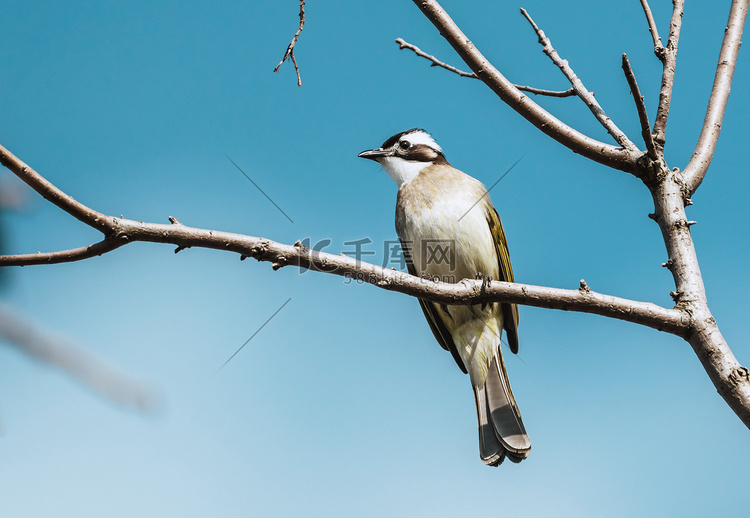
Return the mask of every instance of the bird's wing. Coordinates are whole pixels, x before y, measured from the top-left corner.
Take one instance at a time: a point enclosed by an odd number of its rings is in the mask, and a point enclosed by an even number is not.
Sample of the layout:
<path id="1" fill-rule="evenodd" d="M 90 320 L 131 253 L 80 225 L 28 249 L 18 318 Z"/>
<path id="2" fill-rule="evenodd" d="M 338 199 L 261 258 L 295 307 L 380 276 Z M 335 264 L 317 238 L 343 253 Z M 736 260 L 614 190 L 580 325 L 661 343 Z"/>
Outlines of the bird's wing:
<path id="1" fill-rule="evenodd" d="M 465 373 L 469 373 L 468 372 L 459 354 L 450 332 L 445 325 L 438 313 L 439 309 L 433 302 L 418 299 L 426 319 L 435 338 L 442 348 L 450 352 L 461 370 Z M 407 267 L 410 274 L 415 276 L 419 276 L 414 266 L 406 243 L 401 238 L 401 245 Z"/>
<path id="2" fill-rule="evenodd" d="M 499 216 L 495 208 L 490 205 L 487 211 L 487 218 L 494 243 L 499 265 L 499 281 L 514 282 L 514 278 L 508 249 L 506 236 Z M 501 306 L 504 324 L 510 349 L 514 354 L 518 352 L 518 308 L 517 304 L 502 303 Z"/>

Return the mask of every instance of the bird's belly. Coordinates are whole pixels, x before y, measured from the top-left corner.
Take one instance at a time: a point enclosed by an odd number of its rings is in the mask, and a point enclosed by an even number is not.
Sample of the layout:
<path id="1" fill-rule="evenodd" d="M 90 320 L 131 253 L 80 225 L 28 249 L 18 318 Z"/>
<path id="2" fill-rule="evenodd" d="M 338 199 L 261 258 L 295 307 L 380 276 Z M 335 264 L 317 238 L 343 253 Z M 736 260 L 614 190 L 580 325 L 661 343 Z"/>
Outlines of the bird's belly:
<path id="1" fill-rule="evenodd" d="M 437 276 L 443 282 L 455 283 L 466 278 L 473 279 L 479 274 L 499 279 L 499 267 L 494 243 L 485 214 L 479 205 L 475 206 L 458 203 L 442 203 L 410 216 L 411 221 L 406 226 L 409 231 L 407 236 L 401 236 L 408 246 L 415 269 L 419 275 Z"/>
<path id="2" fill-rule="evenodd" d="M 418 275 L 427 275 L 443 282 L 456 283 L 463 279 L 474 279 L 478 275 L 499 279 L 499 266 L 493 238 L 484 211 L 479 204 L 472 208 L 471 204 L 444 203 L 409 215 L 410 220 L 405 227 L 408 231 L 406 236 L 401 236 L 409 248 L 412 262 Z M 475 385 L 483 386 L 489 361 L 496 353 L 503 327 L 503 317 L 498 303 L 482 305 L 438 305 L 438 315 L 450 331 L 462 359 Z"/>

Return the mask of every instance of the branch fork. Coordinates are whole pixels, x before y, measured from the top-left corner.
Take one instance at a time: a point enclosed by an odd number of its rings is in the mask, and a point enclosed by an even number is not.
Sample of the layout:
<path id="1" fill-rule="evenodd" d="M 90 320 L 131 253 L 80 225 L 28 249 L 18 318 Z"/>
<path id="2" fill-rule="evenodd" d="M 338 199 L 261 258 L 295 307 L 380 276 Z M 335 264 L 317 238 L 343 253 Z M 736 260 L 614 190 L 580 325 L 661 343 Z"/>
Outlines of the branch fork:
<path id="1" fill-rule="evenodd" d="M 409 43 L 398 37 L 395 41 L 401 50 L 406 49 L 412 50 L 418 56 L 426 59 L 430 61 L 432 66 L 440 67 L 452 72 L 462 77 L 479 79 L 478 74 L 471 72 L 466 72 L 443 62 L 437 59 L 435 56 L 428 54 L 415 45 Z M 513 85 L 519 90 L 538 95 L 554 97 L 568 97 L 577 95 L 575 90 L 571 88 L 567 90 L 561 91 L 542 89 L 529 86 Z"/>
<path id="2" fill-rule="evenodd" d="M 746 371 L 737 361 L 721 334 L 709 310 L 688 220 L 684 210 L 704 177 L 714 152 L 725 109 L 745 21 L 750 0 L 733 0 L 702 132 L 692 158 L 683 172 L 670 169 L 664 158 L 665 133 L 674 83 L 677 51 L 685 0 L 674 0 L 667 45 L 663 45 L 647 0 L 641 0 L 656 54 L 663 64 L 660 94 L 654 125 L 651 130 L 641 94 L 627 58 L 623 57 L 623 68 L 636 104 L 643 138 L 647 149 L 645 153 L 639 150 L 607 116 L 564 59 L 560 57 L 547 37 L 525 10 L 520 10 L 537 34 L 545 52 L 566 76 L 579 96 L 619 145 L 614 147 L 581 134 L 557 119 L 523 95 L 475 47 L 436 0 L 412 0 L 415 4 L 451 45 L 476 76 L 495 92 L 499 98 L 547 135 L 577 153 L 609 167 L 630 173 L 641 179 L 651 194 L 654 204 L 653 218 L 659 225 L 670 260 L 666 264 L 674 279 L 675 289 L 671 294 L 677 303 L 674 310 L 686 317 L 687 332 L 680 335 L 690 343 L 717 390 L 746 426 L 750 427 L 750 383 L 736 373 Z M 582 284 L 578 291 L 582 296 L 586 287 Z"/>
<path id="3" fill-rule="evenodd" d="M 285 61 L 290 58 L 295 68 L 298 81 L 298 87 L 301 87 L 303 83 L 302 84 L 299 68 L 294 53 L 294 49 L 297 41 L 305 25 L 305 0 L 300 0 L 300 10 L 299 15 L 300 21 L 298 29 L 290 42 L 282 59 L 274 69 L 273 72 L 277 72 Z"/>

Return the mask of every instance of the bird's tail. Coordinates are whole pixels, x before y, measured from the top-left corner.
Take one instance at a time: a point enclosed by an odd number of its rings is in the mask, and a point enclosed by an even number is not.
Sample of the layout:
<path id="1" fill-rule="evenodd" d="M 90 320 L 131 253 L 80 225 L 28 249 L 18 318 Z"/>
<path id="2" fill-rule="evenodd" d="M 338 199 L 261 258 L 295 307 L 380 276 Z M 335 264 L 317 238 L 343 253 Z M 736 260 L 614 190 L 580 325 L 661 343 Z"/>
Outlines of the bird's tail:
<path id="1" fill-rule="evenodd" d="M 481 460 L 487 465 L 496 466 L 500 464 L 506 456 L 513 462 L 519 463 L 529 455 L 531 447 L 530 440 L 525 429 L 509 383 L 500 348 L 498 346 L 497 353 L 490 362 L 484 387 L 474 387 L 479 427 L 479 443 Z"/>

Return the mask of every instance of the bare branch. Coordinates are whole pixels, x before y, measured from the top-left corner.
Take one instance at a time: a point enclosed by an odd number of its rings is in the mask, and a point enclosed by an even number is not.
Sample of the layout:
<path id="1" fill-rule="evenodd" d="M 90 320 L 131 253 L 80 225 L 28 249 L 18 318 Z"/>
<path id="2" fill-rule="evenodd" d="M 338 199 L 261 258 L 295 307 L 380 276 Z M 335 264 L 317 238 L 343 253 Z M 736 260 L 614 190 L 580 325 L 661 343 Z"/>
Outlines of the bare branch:
<path id="1" fill-rule="evenodd" d="M 653 160 L 657 159 L 656 149 L 651 131 L 646 107 L 644 103 L 644 98 L 641 93 L 627 55 L 623 53 L 622 58 L 622 66 L 635 102 L 641 126 L 642 135 L 647 149 L 648 155 Z"/>
<path id="2" fill-rule="evenodd" d="M 290 246 L 262 238 L 185 226 L 170 216 L 170 224 L 147 223 L 103 215 L 73 200 L 5 149 L 0 147 L 10 159 L 4 162 L 9 169 L 45 197 L 58 192 L 59 206 L 70 213 L 72 207 L 85 214 L 97 214 L 96 218 L 84 218 L 86 224 L 102 226 L 108 237 L 100 243 L 79 249 L 51 254 L 31 254 L 23 256 L 0 256 L 0 266 L 42 264 L 57 262 L 80 260 L 113 250 L 124 244 L 137 241 L 175 244 L 179 249 L 198 247 L 230 251 L 262 261 L 271 262 L 274 269 L 292 265 L 363 281 L 385 289 L 441 303 L 452 304 L 472 304 L 494 301 L 502 301 L 556 309 L 593 313 L 636 323 L 682 336 L 689 328 L 689 319 L 686 313 L 643 302 L 632 301 L 581 290 L 567 290 L 495 281 L 491 286 L 483 288 L 482 281 L 464 281 L 458 284 L 435 282 L 363 262 L 344 255 L 335 255 L 308 249 L 299 242 Z"/>
<path id="3" fill-rule="evenodd" d="M 271 262 L 274 269 L 290 266 L 296 266 L 369 283 L 381 288 L 444 304 L 474 304 L 496 301 L 510 302 L 546 308 L 592 313 L 636 323 L 681 336 L 688 330 L 689 319 L 687 314 L 676 310 L 663 308 L 651 303 L 633 301 L 595 293 L 495 281 L 488 288 L 482 289 L 482 281 L 467 280 L 457 284 L 437 282 L 360 261 L 348 256 L 331 254 L 308 249 L 298 242 L 293 245 L 282 244 L 263 238 L 190 227 L 183 225 L 147 223 L 118 218 L 110 218 L 117 228 L 116 235 L 125 242 L 149 242 L 168 243 L 182 248 L 197 247 L 229 251 L 261 261 Z M 19 263 L 16 256 L 0 256 L 0 266 Z M 29 264 L 41 264 L 37 261 Z"/>
<path id="4" fill-rule="evenodd" d="M 562 98 L 567 97 L 576 96 L 577 94 L 573 88 L 567 89 L 569 90 L 560 91 L 541 89 L 529 86 L 519 85 L 515 85 L 518 90 L 538 95 Z"/>
<path id="5" fill-rule="evenodd" d="M 680 172 L 666 169 L 662 171 L 663 179 L 652 186 L 651 192 L 655 207 L 654 216 L 660 227 L 669 258 L 666 264 L 673 276 L 676 288 L 673 294 L 676 304 L 675 309 L 684 310 L 691 314 L 692 328 L 687 339 L 719 393 L 747 427 L 750 427 L 750 383 L 746 368 L 740 365 L 724 339 L 708 307 L 705 290 L 695 248 L 690 231 L 690 222 L 686 217 L 683 179 Z"/>
<path id="6" fill-rule="evenodd" d="M 438 66 L 457 74 L 462 77 L 478 79 L 477 75 L 473 73 L 463 71 L 457 68 L 447 64 L 439 60 L 435 57 L 426 53 L 416 46 L 407 42 L 401 38 L 398 38 L 394 41 L 399 45 L 400 49 L 406 48 L 413 51 L 417 55 L 426 59 L 432 62 L 434 66 Z"/>
<path id="7" fill-rule="evenodd" d="M 647 0 L 640 0 L 645 14 L 654 45 L 654 49 L 656 56 L 663 60 L 665 50 L 660 37 L 658 31 L 653 15 L 649 6 Z"/>
<path id="8" fill-rule="evenodd" d="M 111 228 L 103 221 L 104 215 L 80 203 L 59 189 L 16 157 L 0 144 L 0 163 L 13 172 L 33 189 L 39 193 L 46 199 L 84 223 L 102 232 L 106 233 Z"/>
<path id="9" fill-rule="evenodd" d="M 447 40 L 462 59 L 481 80 L 497 94 L 500 99 L 544 133 L 573 151 L 602 164 L 627 172 L 634 173 L 635 163 L 640 154 L 635 150 L 618 147 L 593 139 L 579 132 L 556 118 L 525 95 L 501 74 L 481 53 L 471 42 L 439 4 L 436 0 L 413 0 L 414 3 Z"/>
<path id="10" fill-rule="evenodd" d="M 299 70 L 294 53 L 294 48 L 299 37 L 303 29 L 305 22 L 305 0 L 300 0 L 300 11 L 299 13 L 300 21 L 298 29 L 290 43 L 282 59 L 272 72 L 277 72 L 282 64 L 290 57 L 294 65 L 298 80 L 298 87 L 302 87 L 302 83 Z"/>
<path id="11" fill-rule="evenodd" d="M 436 66 L 441 67 L 462 77 L 479 79 L 476 74 L 463 71 L 439 60 L 435 57 L 426 53 L 416 46 L 407 42 L 401 38 L 398 38 L 394 41 L 399 44 L 401 50 L 405 48 L 413 51 L 417 55 L 426 59 L 432 62 L 432 66 Z M 514 85 L 519 90 L 539 95 L 554 97 L 567 97 L 577 95 L 573 88 L 563 91 L 546 90 L 528 86 Z"/>
<path id="12" fill-rule="evenodd" d="M 111 251 L 127 243 L 127 241 L 114 238 L 106 238 L 101 241 L 88 246 L 62 251 L 42 253 L 11 255 L 0 255 L 0 266 L 23 266 L 43 264 L 56 264 L 69 262 L 73 262 L 98 256 Z"/>
<path id="13" fill-rule="evenodd" d="M 701 363 L 720 395 L 746 426 L 750 427 L 750 371 L 739 363 L 721 333 L 716 322 L 706 307 L 694 315 L 698 329 L 689 335 L 688 340 Z"/>
<path id="14" fill-rule="evenodd" d="M 537 26 L 525 9 L 521 8 L 521 12 L 531 25 L 538 36 L 539 42 L 543 47 L 543 51 L 563 73 L 570 82 L 577 94 L 587 106 L 596 118 L 614 139 L 619 144 L 624 148 L 630 150 L 636 150 L 637 148 L 606 114 L 597 101 L 592 93 L 586 89 L 582 82 L 569 65 L 567 60 L 562 59 L 552 45 L 550 40 L 541 29 Z"/>
<path id="15" fill-rule="evenodd" d="M 666 47 L 660 47 L 664 50 L 658 50 L 655 46 L 655 53 L 663 63 L 663 67 L 659 101 L 653 130 L 654 140 L 662 150 L 665 143 L 665 132 L 670 106 L 675 75 L 678 44 L 682 21 L 684 0 L 673 0 L 673 12 L 670 24 L 669 38 Z"/>
<path id="16" fill-rule="evenodd" d="M 683 173 L 686 181 L 687 195 L 692 195 L 701 183 L 711 162 L 718 141 L 730 91 L 748 8 L 749 0 L 733 0 L 718 61 L 717 68 L 705 118 L 697 144 L 692 156 Z"/>
<path id="17" fill-rule="evenodd" d="M 650 187 L 655 207 L 654 218 L 659 224 L 669 257 L 666 264 L 674 278 L 676 289 L 673 294 L 678 307 L 689 311 L 693 319 L 693 328 L 687 339 L 719 393 L 746 426 L 750 427 L 750 377 L 747 369 L 739 364 L 723 337 L 708 307 L 705 290 L 690 230 L 691 222 L 686 217 L 685 206 L 690 204 L 689 196 L 697 187 L 704 176 L 714 150 L 730 87 L 746 13 L 748 1 L 733 2 L 722 48 L 708 111 L 696 152 L 701 149 L 700 157 L 695 154 L 683 174 L 665 167 L 661 181 Z M 653 133 L 661 155 L 665 139 L 665 131 L 674 80 L 677 49 L 685 0 L 674 0 L 669 40 L 662 54 L 656 47 L 655 52 L 663 62 L 662 82 L 658 109 Z"/>
<path id="18" fill-rule="evenodd" d="M 132 377 L 121 372 L 111 365 L 68 341 L 47 332 L 42 331 L 4 306 L 0 304 L 0 336 L 7 344 L 15 347 L 21 351 L 39 361 L 53 366 L 65 372 L 83 384 L 116 404 L 143 412 L 154 410 L 157 405 L 157 397 L 153 389 Z"/>

